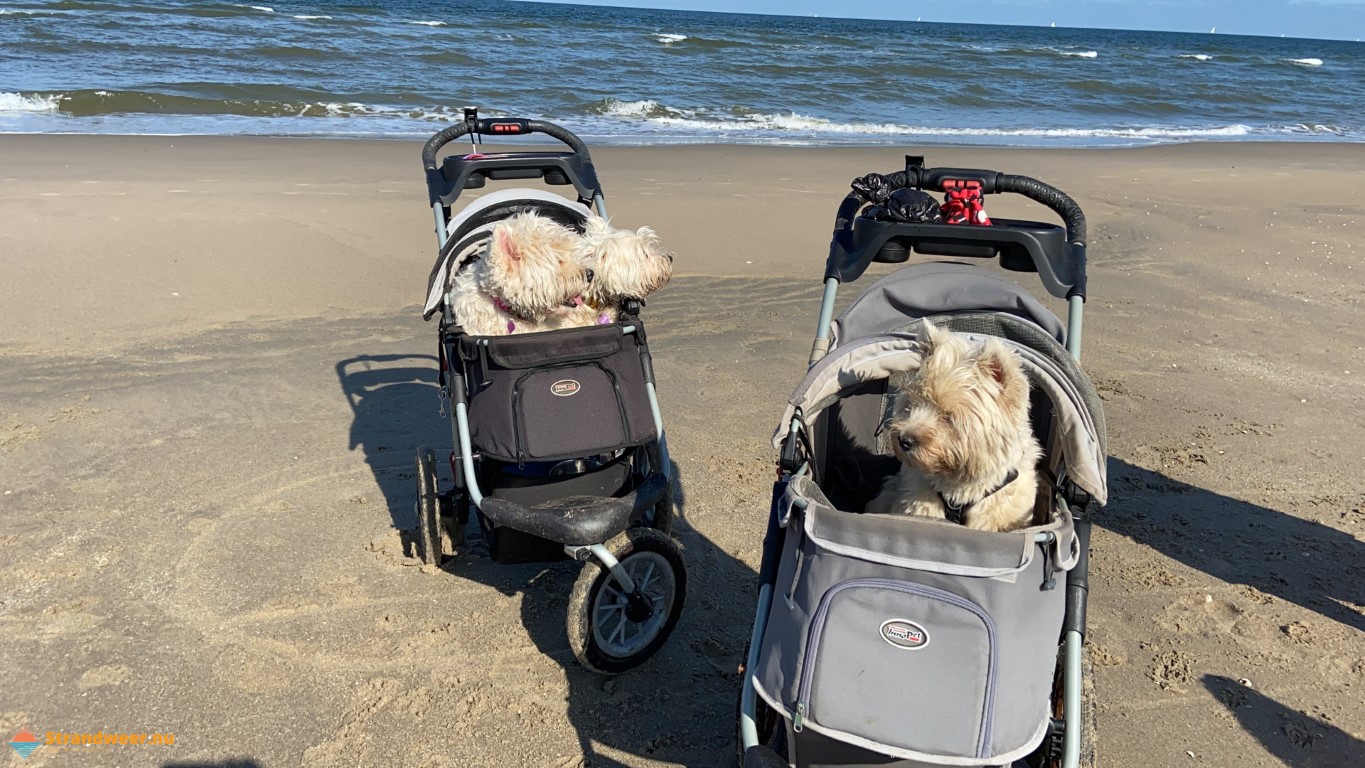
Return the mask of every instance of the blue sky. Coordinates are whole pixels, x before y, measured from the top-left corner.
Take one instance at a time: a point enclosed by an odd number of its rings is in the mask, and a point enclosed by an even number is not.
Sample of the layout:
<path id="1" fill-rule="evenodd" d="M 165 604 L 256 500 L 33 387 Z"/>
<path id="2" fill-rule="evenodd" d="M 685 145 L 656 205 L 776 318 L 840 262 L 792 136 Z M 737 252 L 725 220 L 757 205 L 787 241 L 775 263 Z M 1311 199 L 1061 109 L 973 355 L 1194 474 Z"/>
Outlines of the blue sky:
<path id="1" fill-rule="evenodd" d="M 1219 33 L 1341 39 L 1365 39 L 1365 0 L 985 0 L 900 2 L 831 0 L 548 0 L 580 4 L 746 13 L 769 13 L 915 20 L 918 16 L 927 21 L 1034 25 L 1043 26 L 1055 21 L 1058 26 L 1204 32 L 1216 26 Z"/>

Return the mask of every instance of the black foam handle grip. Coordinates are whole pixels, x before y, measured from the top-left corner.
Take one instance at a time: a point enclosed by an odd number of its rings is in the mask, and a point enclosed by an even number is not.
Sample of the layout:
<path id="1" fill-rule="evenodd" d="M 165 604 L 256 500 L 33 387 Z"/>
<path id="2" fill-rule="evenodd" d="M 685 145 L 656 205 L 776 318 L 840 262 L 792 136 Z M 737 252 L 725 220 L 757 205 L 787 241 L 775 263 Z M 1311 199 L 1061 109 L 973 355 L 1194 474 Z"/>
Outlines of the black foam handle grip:
<path id="1" fill-rule="evenodd" d="M 1050 185 L 1029 177 L 1012 175 L 1000 175 L 997 191 L 1020 194 L 1047 206 L 1059 215 L 1066 225 L 1068 242 L 1084 246 L 1087 238 L 1087 229 L 1085 217 L 1081 208 L 1069 195 Z"/>

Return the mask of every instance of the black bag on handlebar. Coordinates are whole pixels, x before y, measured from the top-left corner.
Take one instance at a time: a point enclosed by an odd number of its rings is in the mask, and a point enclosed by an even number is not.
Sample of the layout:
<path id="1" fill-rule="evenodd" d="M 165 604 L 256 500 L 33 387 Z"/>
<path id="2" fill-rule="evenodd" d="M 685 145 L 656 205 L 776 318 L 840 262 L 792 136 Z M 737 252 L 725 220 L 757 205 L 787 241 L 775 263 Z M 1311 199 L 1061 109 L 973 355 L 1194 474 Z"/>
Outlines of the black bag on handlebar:
<path id="1" fill-rule="evenodd" d="M 888 199 L 883 203 L 869 207 L 862 215 L 872 219 L 881 221 L 943 223 L 940 203 L 931 195 L 918 189 L 898 189 L 891 193 Z"/>

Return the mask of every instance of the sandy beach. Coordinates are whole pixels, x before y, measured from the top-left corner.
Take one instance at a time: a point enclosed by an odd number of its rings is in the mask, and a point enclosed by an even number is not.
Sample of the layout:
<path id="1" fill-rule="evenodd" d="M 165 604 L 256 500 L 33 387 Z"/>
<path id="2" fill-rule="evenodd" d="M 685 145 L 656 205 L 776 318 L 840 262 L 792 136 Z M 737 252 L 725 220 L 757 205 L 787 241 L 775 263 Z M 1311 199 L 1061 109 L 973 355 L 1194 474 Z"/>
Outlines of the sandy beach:
<path id="1" fill-rule="evenodd" d="M 1100 765 L 1337 768 L 1365 755 L 1365 435 L 1365 184 L 1365 144 L 1228 143 L 1100 150 L 922 148 L 608 147 L 593 152 L 617 224 L 654 226 L 677 256 L 675 281 L 650 301 L 646 314 L 669 440 L 681 477 L 679 534 L 692 579 L 687 610 L 669 645 L 640 670 L 607 681 L 576 666 L 563 634 L 564 608 L 575 566 L 501 566 L 471 555 L 434 570 L 405 555 L 401 530 L 413 526 L 412 448 L 450 441 L 435 392 L 435 330 L 418 311 L 436 249 L 415 141 L 2 135 L 0 144 L 0 732 L 174 733 L 175 745 L 103 747 L 95 756 L 45 745 L 26 760 L 7 750 L 0 764 L 248 768 L 365 766 L 593 768 L 732 765 L 739 658 L 748 635 L 774 455 L 766 442 L 808 355 L 834 210 L 854 175 L 898 169 L 907 150 L 928 155 L 929 164 L 989 168 L 1038 177 L 1068 191 L 1086 210 L 1092 230 L 1084 364 L 1104 398 L 1110 433 L 1110 505 L 1098 516 L 1092 551 L 1089 651 L 1096 664 Z M 1042 216 L 1026 203 L 989 200 L 992 215 Z"/>

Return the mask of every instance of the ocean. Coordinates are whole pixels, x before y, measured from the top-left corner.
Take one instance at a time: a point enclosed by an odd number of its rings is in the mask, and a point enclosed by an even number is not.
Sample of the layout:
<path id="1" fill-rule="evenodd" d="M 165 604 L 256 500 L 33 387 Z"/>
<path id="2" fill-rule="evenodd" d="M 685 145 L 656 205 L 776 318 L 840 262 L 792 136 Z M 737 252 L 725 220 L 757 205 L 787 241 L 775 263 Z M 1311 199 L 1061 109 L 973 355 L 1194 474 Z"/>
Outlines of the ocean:
<path id="1" fill-rule="evenodd" d="M 1338 41 L 1090 29 L 964 25 L 601 8 L 520 2 L 406 0 L 236 3 L 181 0 L 0 2 L 0 133 L 287 135 L 338 137 L 420 137 L 457 119 L 466 104 L 485 112 L 552 119 L 598 142 L 636 144 L 695 142 L 814 144 L 940 143 L 1027 146 L 1133 145 L 1203 140 L 1365 141 L 1365 44 Z"/>

